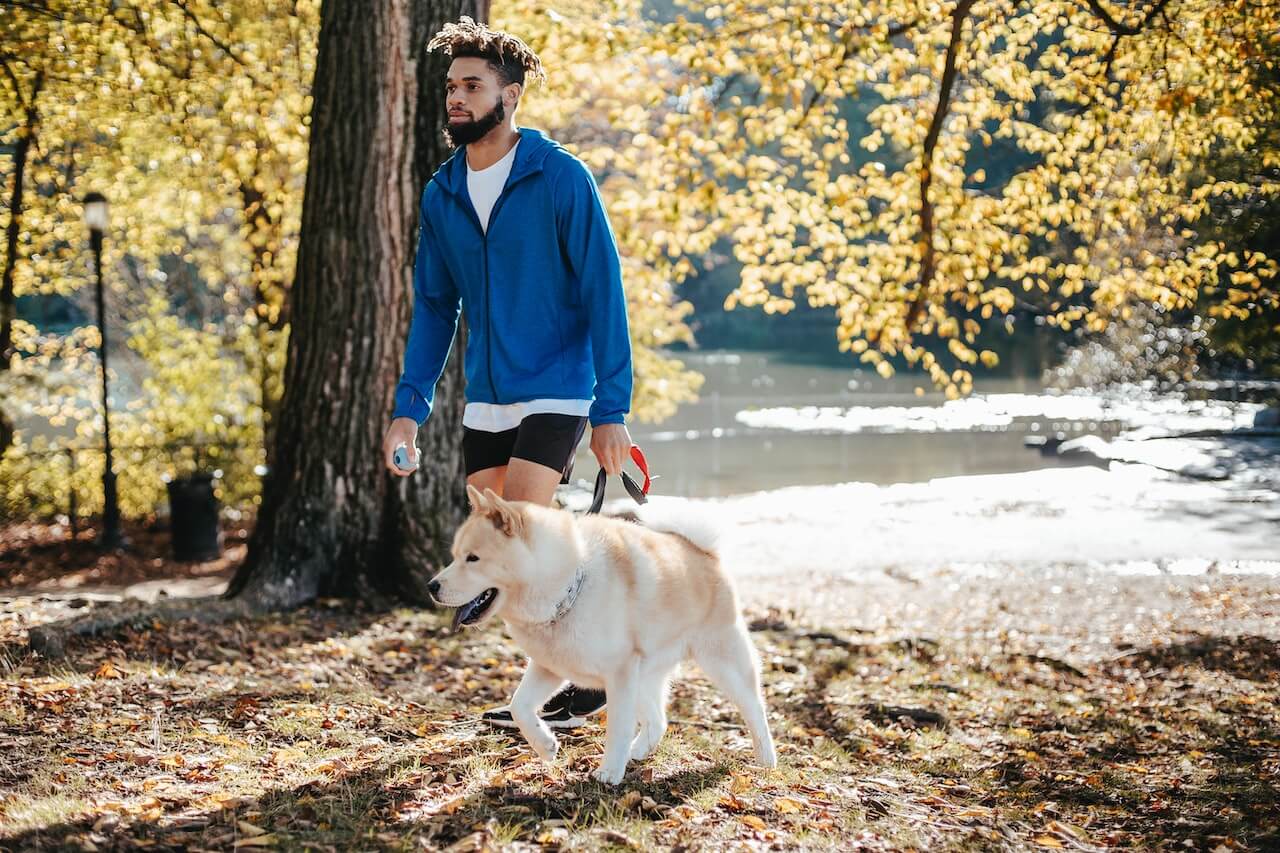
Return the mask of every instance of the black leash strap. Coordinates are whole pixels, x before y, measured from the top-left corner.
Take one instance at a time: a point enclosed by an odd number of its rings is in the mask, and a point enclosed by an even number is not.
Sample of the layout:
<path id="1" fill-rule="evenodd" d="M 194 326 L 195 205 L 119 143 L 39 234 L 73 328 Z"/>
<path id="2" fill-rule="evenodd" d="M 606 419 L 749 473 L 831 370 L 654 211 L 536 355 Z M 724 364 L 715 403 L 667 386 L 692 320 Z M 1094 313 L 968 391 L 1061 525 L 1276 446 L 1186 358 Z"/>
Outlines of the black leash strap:
<path id="1" fill-rule="evenodd" d="M 642 505 L 647 503 L 647 493 L 651 484 L 651 480 L 646 459 L 638 446 L 632 445 L 630 455 L 645 476 L 644 486 L 639 485 L 626 471 L 622 471 L 620 475 L 625 489 L 635 502 Z M 607 474 L 603 466 L 598 472 L 594 487 L 592 504 L 586 512 L 590 514 L 598 514 L 602 507 L 605 495 L 607 483 Z"/>

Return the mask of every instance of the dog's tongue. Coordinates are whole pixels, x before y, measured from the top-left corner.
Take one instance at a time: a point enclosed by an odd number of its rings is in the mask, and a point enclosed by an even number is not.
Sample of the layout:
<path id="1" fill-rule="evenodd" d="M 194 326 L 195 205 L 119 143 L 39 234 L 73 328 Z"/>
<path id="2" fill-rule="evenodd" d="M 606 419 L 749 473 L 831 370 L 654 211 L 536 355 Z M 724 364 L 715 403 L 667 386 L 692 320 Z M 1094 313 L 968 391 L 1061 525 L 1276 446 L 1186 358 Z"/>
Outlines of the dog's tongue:
<path id="1" fill-rule="evenodd" d="M 470 617 L 477 609 L 477 600 L 473 600 L 456 608 L 453 619 L 452 628 L 452 632 L 457 632 L 463 624 L 464 620 Z"/>

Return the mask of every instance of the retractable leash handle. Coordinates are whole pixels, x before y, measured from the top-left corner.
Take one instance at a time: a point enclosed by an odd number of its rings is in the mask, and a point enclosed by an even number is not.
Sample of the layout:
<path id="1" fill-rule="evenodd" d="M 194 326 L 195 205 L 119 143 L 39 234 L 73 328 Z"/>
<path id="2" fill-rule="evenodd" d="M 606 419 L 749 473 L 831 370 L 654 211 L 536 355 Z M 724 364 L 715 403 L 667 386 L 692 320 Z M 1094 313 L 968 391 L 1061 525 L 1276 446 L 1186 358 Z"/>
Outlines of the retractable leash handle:
<path id="1" fill-rule="evenodd" d="M 651 479 L 646 459 L 640 448 L 636 445 L 632 445 L 630 449 L 630 456 L 644 475 L 644 482 L 643 486 L 638 485 L 632 477 L 625 471 L 619 472 L 625 489 L 637 504 L 647 504 L 647 494 L 651 485 Z M 593 500 L 586 514 L 598 514 L 602 508 L 607 484 L 607 472 L 602 466 L 598 472 L 594 487 Z"/>

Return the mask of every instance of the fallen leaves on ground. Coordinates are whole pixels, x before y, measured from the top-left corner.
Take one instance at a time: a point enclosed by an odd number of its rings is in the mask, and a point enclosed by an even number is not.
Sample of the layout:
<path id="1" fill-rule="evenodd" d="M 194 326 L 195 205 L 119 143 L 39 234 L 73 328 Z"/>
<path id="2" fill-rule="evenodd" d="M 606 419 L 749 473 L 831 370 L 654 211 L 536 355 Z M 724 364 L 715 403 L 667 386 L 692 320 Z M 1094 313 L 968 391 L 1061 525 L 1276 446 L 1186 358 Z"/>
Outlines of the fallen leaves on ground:
<path id="1" fill-rule="evenodd" d="M 522 672 L 518 653 L 497 629 L 450 634 L 441 614 L 408 610 L 380 612 L 326 600 L 294 613 L 213 627 L 182 622 L 71 642 L 66 660 L 54 664 L 21 651 L 16 624 L 0 625 L 12 641 L 0 667 L 0 843 L 4 849 L 283 849 L 552 847 L 859 849 L 1148 849 L 1229 851 L 1266 848 L 1280 839 L 1280 726 L 1276 642 L 1265 638 L 1169 638 L 1098 661 L 1062 664 L 1006 639 L 979 637 L 921 639 L 803 630 L 775 614 L 753 614 L 780 768 L 770 773 L 750 765 L 750 744 L 736 709 L 691 667 L 673 684 L 670 730 L 653 758 L 632 766 L 623 787 L 611 790 L 589 780 L 604 745 L 598 722 L 562 737 L 560 758 L 547 768 L 516 735 L 481 727 L 478 712 L 508 699 Z"/>

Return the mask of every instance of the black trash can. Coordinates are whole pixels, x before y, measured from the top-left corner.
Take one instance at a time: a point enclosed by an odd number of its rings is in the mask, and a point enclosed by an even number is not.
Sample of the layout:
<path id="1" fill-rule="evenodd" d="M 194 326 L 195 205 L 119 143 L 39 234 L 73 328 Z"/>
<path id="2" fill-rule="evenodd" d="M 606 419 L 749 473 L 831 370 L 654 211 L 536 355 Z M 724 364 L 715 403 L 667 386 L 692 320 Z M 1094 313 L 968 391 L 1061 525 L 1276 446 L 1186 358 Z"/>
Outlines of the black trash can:
<path id="1" fill-rule="evenodd" d="M 170 481 L 167 485 L 170 507 L 170 526 L 174 559 L 182 561 L 204 561 L 221 557 L 223 537 L 219 524 L 217 501 L 212 486 L 212 474 L 198 473 Z"/>

